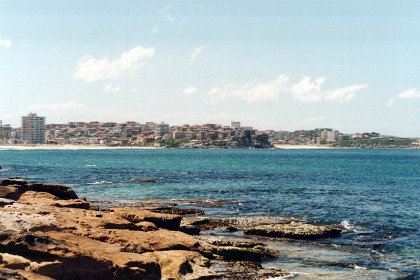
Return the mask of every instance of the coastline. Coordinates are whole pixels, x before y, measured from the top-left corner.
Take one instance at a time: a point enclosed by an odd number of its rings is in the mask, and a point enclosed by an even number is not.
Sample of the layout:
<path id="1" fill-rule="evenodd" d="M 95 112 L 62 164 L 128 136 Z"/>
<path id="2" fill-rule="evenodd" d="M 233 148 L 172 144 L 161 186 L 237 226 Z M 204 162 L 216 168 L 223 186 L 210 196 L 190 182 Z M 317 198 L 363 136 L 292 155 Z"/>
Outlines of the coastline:
<path id="1" fill-rule="evenodd" d="M 33 145 L 25 145 L 0 145 L 0 150 L 91 150 L 122 149 L 161 149 L 158 147 L 150 147 L 128 146 L 118 146 L 114 147 L 112 146 L 90 145 L 70 145 L 72 144 L 64 145 L 49 145 L 45 144 Z"/>
<path id="2" fill-rule="evenodd" d="M 37 144 L 39 145 L 27 144 L 29 145 L 21 144 L 12 144 L 8 145 L 0 145 L 0 151 L 3 150 L 108 150 L 108 149 L 112 150 L 125 149 L 123 150 L 132 149 L 142 149 L 146 150 L 159 149 L 163 149 L 160 147 L 132 146 L 115 146 L 93 145 L 73 145 L 71 144 L 59 145 Z M 300 149 L 304 150 L 311 149 L 335 149 L 330 146 L 308 145 L 301 145 L 279 144 L 275 144 L 273 148 L 278 149 L 296 150 Z"/>

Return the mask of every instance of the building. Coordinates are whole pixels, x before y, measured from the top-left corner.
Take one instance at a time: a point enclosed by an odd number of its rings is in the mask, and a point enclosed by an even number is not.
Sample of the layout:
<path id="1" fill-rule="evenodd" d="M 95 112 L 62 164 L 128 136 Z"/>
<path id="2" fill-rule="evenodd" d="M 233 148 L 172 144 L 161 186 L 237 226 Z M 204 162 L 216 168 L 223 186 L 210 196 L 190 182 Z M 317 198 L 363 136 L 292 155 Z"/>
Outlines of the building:
<path id="1" fill-rule="evenodd" d="M 45 117 L 40 117 L 35 113 L 31 113 L 26 116 L 22 116 L 22 129 L 21 138 L 24 143 L 29 144 L 44 144 L 45 142 Z"/>
<path id="2" fill-rule="evenodd" d="M 158 137 L 161 137 L 168 133 L 169 133 L 170 129 L 169 124 L 163 123 L 163 122 L 161 123 L 156 125 L 155 131 L 155 135 Z"/>
<path id="3" fill-rule="evenodd" d="M 230 127 L 234 129 L 238 129 L 242 126 L 241 125 L 240 121 L 231 121 L 231 123 Z"/>

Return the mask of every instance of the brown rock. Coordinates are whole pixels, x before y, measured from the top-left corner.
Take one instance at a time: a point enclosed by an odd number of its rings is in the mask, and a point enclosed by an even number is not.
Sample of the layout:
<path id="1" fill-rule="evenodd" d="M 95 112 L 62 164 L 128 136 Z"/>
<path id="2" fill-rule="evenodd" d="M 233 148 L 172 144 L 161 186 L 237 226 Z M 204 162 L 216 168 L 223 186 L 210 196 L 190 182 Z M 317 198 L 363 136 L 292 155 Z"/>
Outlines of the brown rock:
<path id="1" fill-rule="evenodd" d="M 23 257 L 18 255 L 14 255 L 6 253 L 0 253 L 0 267 L 14 269 L 24 269 L 30 265 L 31 261 Z"/>
<path id="2" fill-rule="evenodd" d="M 3 207 L 7 205 L 11 205 L 16 202 L 15 201 L 15 200 L 3 198 L 0 198 L 0 207 Z"/>
<path id="3" fill-rule="evenodd" d="M 48 232 L 31 234 L 18 234 L 10 231 L 0 233 L 0 244 L 3 249 L 23 254 L 35 259 L 51 259 L 52 261 L 39 265 L 36 271 L 40 274 L 57 279 L 160 279 L 160 267 L 156 260 L 150 257 L 137 254 L 122 252 L 119 245 L 105 243 L 69 233 L 52 231 Z"/>
<path id="4" fill-rule="evenodd" d="M 143 231 L 153 231 L 158 230 L 158 227 L 153 223 L 144 221 L 136 224 L 138 230 Z"/>
<path id="5" fill-rule="evenodd" d="M 336 237 L 340 236 L 342 228 L 335 226 L 329 226 L 306 224 L 296 224 L 273 224 L 261 225 L 249 228 L 244 229 L 244 233 L 250 235 L 256 235 L 274 237 L 288 238 L 295 239 L 302 239 L 309 240 L 325 238 Z"/>
<path id="6" fill-rule="evenodd" d="M 28 191 L 21 195 L 18 201 L 21 203 L 32 205 L 54 206 L 57 207 L 67 207 L 74 208 L 89 209 L 90 205 L 86 200 L 80 199 L 73 199 L 63 200 L 49 193 L 45 192 Z"/>
<path id="7" fill-rule="evenodd" d="M 152 212 L 152 211 L 135 208 L 113 208 L 109 210 L 115 215 L 123 218 L 133 223 L 138 223 L 144 221 L 153 222 L 157 227 L 161 228 L 165 228 L 171 230 L 178 230 L 181 222 L 182 216 L 170 214 L 158 213 Z"/>
<path id="8" fill-rule="evenodd" d="M 3 186 L 15 185 L 24 186 L 28 184 L 27 180 L 20 178 L 10 178 L 6 179 L 0 180 L 0 185 Z"/>
<path id="9" fill-rule="evenodd" d="M 18 200 L 23 193 L 23 191 L 18 188 L 18 186 L 13 185 L 5 186 L 1 185 L 3 186 L 0 186 L 0 197 L 3 198 L 15 200 Z"/>
<path id="10" fill-rule="evenodd" d="M 29 186 L 30 190 L 31 190 L 39 192 L 46 192 L 51 194 L 61 199 L 77 199 L 78 197 L 74 191 L 69 187 L 62 185 L 54 184 L 50 184 L 34 183 L 36 184 L 32 184 Z"/>
<path id="11" fill-rule="evenodd" d="M 4 268 L 0 268 L 0 279 L 3 280 L 27 280 L 27 278 L 23 276 L 17 271 L 12 269 Z"/>
<path id="12" fill-rule="evenodd" d="M 186 251 L 160 251 L 156 252 L 153 252 L 142 254 L 156 259 L 160 265 L 161 269 L 162 277 L 166 279 L 215 279 L 218 275 L 212 271 L 208 269 L 210 263 L 208 259 L 196 252 Z"/>
<path id="13" fill-rule="evenodd" d="M 142 253 L 152 251 L 173 250 L 177 250 L 200 251 L 202 248 L 198 242 L 198 240 L 193 237 L 178 231 L 172 231 L 164 229 L 160 229 L 153 231 L 133 231 L 113 229 L 114 230 L 88 231 L 88 237 L 94 239 L 113 244 L 120 244 L 124 249 L 124 251 L 138 253 Z"/>

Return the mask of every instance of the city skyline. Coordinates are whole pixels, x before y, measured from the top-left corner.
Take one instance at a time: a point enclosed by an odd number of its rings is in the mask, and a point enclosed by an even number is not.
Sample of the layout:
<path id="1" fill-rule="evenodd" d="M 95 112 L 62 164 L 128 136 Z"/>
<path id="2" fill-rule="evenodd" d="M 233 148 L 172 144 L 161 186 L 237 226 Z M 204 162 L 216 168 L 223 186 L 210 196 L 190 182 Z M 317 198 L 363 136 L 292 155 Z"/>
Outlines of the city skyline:
<path id="1" fill-rule="evenodd" d="M 334 127 L 345 133 L 371 131 L 407 137 L 420 137 L 420 128 L 417 124 L 420 99 L 420 82 L 417 78 L 420 66 L 416 59 L 419 55 L 420 31 L 417 27 L 420 20 L 420 3 L 416 1 L 354 1 L 348 2 L 326 1 L 199 1 L 87 1 L 58 2 L 54 1 L 7 1 L 0 2 L 0 90 L 2 98 L 0 105 L 0 120 L 15 127 L 19 126 L 20 117 L 32 112 L 47 117 L 49 123 L 96 120 L 101 122 L 150 121 L 174 124 L 226 123 L 230 120 L 239 120 L 244 124 L 260 129 L 286 130 L 311 129 L 317 127 Z"/>

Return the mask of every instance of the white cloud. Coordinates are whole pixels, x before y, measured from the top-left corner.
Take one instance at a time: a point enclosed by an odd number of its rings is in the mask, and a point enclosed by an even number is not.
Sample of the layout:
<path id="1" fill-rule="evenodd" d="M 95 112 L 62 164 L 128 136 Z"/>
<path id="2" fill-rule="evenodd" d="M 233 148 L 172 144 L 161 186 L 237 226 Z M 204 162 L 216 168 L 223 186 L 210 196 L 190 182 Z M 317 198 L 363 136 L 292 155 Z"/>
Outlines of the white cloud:
<path id="1" fill-rule="evenodd" d="M 262 103 L 277 100 L 280 92 L 286 90 L 287 88 L 288 77 L 284 75 L 279 75 L 276 79 L 268 82 L 262 83 L 249 83 L 242 85 L 235 85 L 235 84 L 220 86 L 214 88 L 210 90 L 207 94 L 210 98 L 212 103 L 219 101 L 229 96 L 238 98 L 244 101 L 251 103 Z"/>
<path id="2" fill-rule="evenodd" d="M 151 31 L 151 33 L 158 33 L 160 31 L 158 27 L 154 27 Z"/>
<path id="3" fill-rule="evenodd" d="M 301 80 L 293 84 L 289 84 L 289 77 L 284 74 L 280 75 L 274 80 L 263 83 L 248 83 L 241 85 L 234 84 L 217 86 L 211 89 L 207 94 L 210 98 L 210 102 L 213 103 L 220 101 L 228 97 L 233 97 L 251 103 L 264 103 L 278 100 L 281 94 L 291 94 L 296 101 L 303 102 L 319 102 L 325 100 L 340 102 L 342 103 L 347 102 L 355 98 L 360 90 L 367 87 L 366 85 L 358 84 L 332 90 L 324 90 L 323 86 L 326 80 L 324 77 L 313 80 L 309 77 L 305 77 Z"/>
<path id="4" fill-rule="evenodd" d="M 353 85 L 337 89 L 331 91 L 326 93 L 324 98 L 327 100 L 331 100 L 340 102 L 342 103 L 350 101 L 356 97 L 358 91 L 362 89 L 366 88 L 366 85 L 358 84 L 354 84 L 356 85 Z"/>
<path id="5" fill-rule="evenodd" d="M 117 93 L 120 91 L 120 87 L 117 86 L 112 84 L 108 84 L 104 86 L 104 89 L 106 92 Z"/>
<path id="6" fill-rule="evenodd" d="M 106 57 L 99 59 L 97 59 L 89 55 L 84 56 L 78 60 L 76 72 L 73 75 L 74 78 L 83 80 L 87 82 L 90 82 L 107 79 L 118 79 L 125 71 L 133 71 L 137 69 L 141 66 L 144 59 L 152 57 L 154 54 L 154 48 L 144 48 L 140 46 L 123 53 L 119 58 L 113 60 Z"/>
<path id="7" fill-rule="evenodd" d="M 192 86 L 185 88 L 184 91 L 183 90 L 184 95 L 188 96 L 192 96 L 192 95 L 196 94 L 197 90 L 197 88 L 193 86 Z"/>
<path id="8" fill-rule="evenodd" d="M 208 47 L 208 45 L 202 45 L 204 46 L 200 46 L 194 49 L 191 55 L 191 60 L 190 58 L 191 64 L 201 52 L 203 52 L 204 49 Z"/>
<path id="9" fill-rule="evenodd" d="M 395 97 L 390 98 L 385 104 L 385 106 L 389 107 L 394 105 L 397 100 L 404 99 L 420 99 L 420 90 L 413 88 L 408 89 L 408 90 L 401 92 Z"/>
<path id="10" fill-rule="evenodd" d="M 412 88 L 398 94 L 398 98 L 403 99 L 420 99 L 420 90 L 419 90 Z"/>
<path id="11" fill-rule="evenodd" d="M 366 85 L 361 84 L 357 84 L 345 87 L 332 90 L 323 90 L 323 86 L 327 78 L 318 78 L 312 82 L 310 77 L 305 77 L 300 81 L 291 86 L 291 92 L 294 97 L 294 99 L 303 102 L 318 102 L 324 100 L 336 101 L 343 103 L 353 100 L 357 95 L 360 90 L 366 88 Z"/>
<path id="12" fill-rule="evenodd" d="M 326 79 L 324 78 L 319 78 L 312 82 L 310 77 L 304 77 L 302 80 L 295 84 L 291 86 L 291 92 L 294 97 L 294 99 L 303 102 L 316 102 L 322 100 L 323 96 L 323 94 L 321 91 L 322 86 L 324 83 Z"/>
<path id="13" fill-rule="evenodd" d="M 10 39 L 6 39 L 0 38 L 0 46 L 3 47 L 8 48 L 12 46 L 12 40 Z"/>

